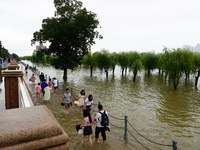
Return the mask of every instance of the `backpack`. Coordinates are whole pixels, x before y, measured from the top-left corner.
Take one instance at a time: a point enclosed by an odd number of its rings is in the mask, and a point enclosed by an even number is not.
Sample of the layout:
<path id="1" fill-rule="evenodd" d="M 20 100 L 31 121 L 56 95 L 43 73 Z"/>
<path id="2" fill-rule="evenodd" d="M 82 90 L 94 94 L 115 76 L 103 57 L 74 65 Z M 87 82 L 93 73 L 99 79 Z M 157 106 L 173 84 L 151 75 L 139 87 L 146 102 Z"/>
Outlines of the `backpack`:
<path id="1" fill-rule="evenodd" d="M 109 120 L 108 116 L 104 110 L 103 114 L 102 112 L 98 112 L 101 114 L 101 120 L 100 124 L 105 127 L 109 125 Z"/>

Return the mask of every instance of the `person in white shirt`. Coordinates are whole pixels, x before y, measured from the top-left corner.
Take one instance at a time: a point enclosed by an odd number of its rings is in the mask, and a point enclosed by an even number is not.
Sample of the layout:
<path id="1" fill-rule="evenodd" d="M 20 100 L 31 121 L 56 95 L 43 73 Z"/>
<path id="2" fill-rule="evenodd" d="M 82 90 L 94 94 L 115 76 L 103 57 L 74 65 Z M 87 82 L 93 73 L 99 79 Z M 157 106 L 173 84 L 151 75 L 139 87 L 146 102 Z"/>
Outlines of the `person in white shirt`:
<path id="1" fill-rule="evenodd" d="M 97 112 L 96 116 L 94 118 L 94 122 L 98 122 L 97 123 L 95 130 L 95 141 L 98 142 L 99 134 L 100 132 L 103 139 L 103 143 L 105 143 L 106 139 L 106 127 L 102 126 L 101 124 L 102 114 L 100 113 L 104 113 L 104 112 L 104 110 L 106 114 L 108 115 L 107 111 L 105 111 L 104 109 L 103 111 L 103 106 L 102 105 L 98 105 L 98 108 L 99 112 Z"/>
<path id="2" fill-rule="evenodd" d="M 54 76 L 53 80 L 54 92 L 57 92 L 58 84 L 58 82 L 56 78 Z"/>
<path id="3" fill-rule="evenodd" d="M 85 99 L 85 108 L 90 112 L 93 102 L 93 96 L 91 94 L 88 96 L 89 97 Z"/>

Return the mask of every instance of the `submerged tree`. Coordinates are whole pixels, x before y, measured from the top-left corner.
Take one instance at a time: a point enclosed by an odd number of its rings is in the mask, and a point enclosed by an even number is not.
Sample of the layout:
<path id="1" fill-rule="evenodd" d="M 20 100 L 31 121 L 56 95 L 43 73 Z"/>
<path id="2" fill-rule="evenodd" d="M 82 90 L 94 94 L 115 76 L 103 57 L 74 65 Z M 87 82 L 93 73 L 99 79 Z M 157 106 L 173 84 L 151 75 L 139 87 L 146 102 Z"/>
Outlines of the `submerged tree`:
<path id="1" fill-rule="evenodd" d="M 130 52 L 129 55 L 129 70 L 132 71 L 133 71 L 133 81 L 137 80 L 136 79 L 136 75 L 137 77 L 138 71 L 140 71 L 142 68 L 142 59 L 140 54 L 136 52 Z"/>
<path id="2" fill-rule="evenodd" d="M 110 67 L 112 70 L 113 78 L 114 76 L 115 67 L 117 64 L 117 53 L 113 52 L 115 53 L 111 53 L 110 56 Z"/>
<path id="3" fill-rule="evenodd" d="M 124 73 L 124 70 L 126 73 L 129 64 L 128 57 L 128 53 L 122 52 L 123 53 L 119 53 L 117 57 L 118 59 L 117 58 L 118 62 L 118 63 L 122 70 L 122 77 Z"/>
<path id="4" fill-rule="evenodd" d="M 148 74 L 148 77 L 150 75 L 150 71 L 157 68 L 158 61 L 158 57 L 156 56 L 157 55 L 151 52 L 147 52 L 149 53 L 143 53 L 141 54 L 142 56 L 144 69 L 147 70 Z"/>
<path id="5" fill-rule="evenodd" d="M 91 53 L 90 51 L 86 56 L 85 55 L 81 61 L 81 62 L 85 67 L 89 67 L 90 69 L 90 76 L 94 75 L 93 74 L 93 68 L 97 66 L 97 62 L 95 61 L 94 57 Z"/>
<path id="6" fill-rule="evenodd" d="M 94 39 L 100 37 L 99 33 L 94 30 L 98 27 L 99 23 L 98 19 L 96 18 L 96 14 L 87 10 L 87 9 L 82 7 L 82 2 L 75 0 L 54 0 L 54 4 L 56 9 L 55 17 L 43 19 L 42 24 L 42 29 L 41 29 L 33 34 L 32 44 L 35 44 L 35 42 L 44 42 L 48 41 L 50 44 L 48 51 L 50 54 L 55 56 L 52 63 L 56 68 L 63 69 L 64 71 L 63 79 L 66 80 L 67 78 L 67 69 L 72 69 L 78 65 L 83 56 L 85 56 L 90 50 L 91 45 L 95 44 Z"/>
<path id="7" fill-rule="evenodd" d="M 110 66 L 110 61 L 111 63 L 110 58 L 110 54 L 107 50 L 103 50 L 100 52 L 95 52 L 94 55 L 95 61 L 96 59 L 97 66 L 100 70 L 104 70 L 106 74 L 106 78 L 108 78 L 108 73 Z"/>
<path id="8" fill-rule="evenodd" d="M 182 60 L 181 55 L 182 57 L 180 49 L 173 49 L 172 51 L 165 49 L 166 60 L 165 65 L 165 69 L 167 72 L 170 80 L 174 81 L 173 82 L 174 89 L 176 90 L 179 83 L 179 81 L 182 75 L 181 64 L 182 66 L 181 62 L 181 58 Z"/>

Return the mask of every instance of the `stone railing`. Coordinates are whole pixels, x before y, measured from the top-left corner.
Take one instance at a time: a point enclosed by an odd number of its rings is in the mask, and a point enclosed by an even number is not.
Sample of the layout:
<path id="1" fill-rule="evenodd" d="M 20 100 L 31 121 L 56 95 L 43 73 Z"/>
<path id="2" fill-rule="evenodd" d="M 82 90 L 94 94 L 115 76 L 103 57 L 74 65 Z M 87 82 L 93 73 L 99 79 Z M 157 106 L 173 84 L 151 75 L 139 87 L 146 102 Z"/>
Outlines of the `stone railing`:
<path id="1" fill-rule="evenodd" d="M 18 78 L 18 90 L 19 94 L 18 92 L 19 100 L 19 108 L 29 107 L 33 107 L 34 105 L 31 98 L 28 90 L 26 86 L 24 81 L 22 81 L 22 80 L 19 76 Z"/>
<path id="2" fill-rule="evenodd" d="M 10 70 L 6 70 L 2 71 L 2 76 L 4 77 L 5 93 L 5 100 L 6 110 L 0 110 L 0 150 L 18 150 L 37 149 L 58 150 L 56 149 L 63 150 L 68 150 L 69 148 L 67 143 L 69 139 L 68 136 L 53 115 L 46 106 L 34 106 L 25 83 L 23 80 L 23 74 L 21 70 L 17 70 L 21 67 L 15 64 L 16 65 L 10 65 Z"/>

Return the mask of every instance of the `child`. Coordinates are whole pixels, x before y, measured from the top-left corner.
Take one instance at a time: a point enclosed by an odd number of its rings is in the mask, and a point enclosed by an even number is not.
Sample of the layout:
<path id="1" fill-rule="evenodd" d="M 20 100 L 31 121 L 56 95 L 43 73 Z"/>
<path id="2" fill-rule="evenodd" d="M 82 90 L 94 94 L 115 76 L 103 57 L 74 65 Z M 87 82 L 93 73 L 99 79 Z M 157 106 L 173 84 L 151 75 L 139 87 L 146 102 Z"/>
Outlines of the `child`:
<path id="1" fill-rule="evenodd" d="M 78 99 L 80 106 L 80 111 L 81 113 L 84 106 L 85 96 L 85 91 L 86 90 L 82 89 L 79 95 Z"/>
<path id="2" fill-rule="evenodd" d="M 40 83 L 38 83 L 38 85 L 36 87 L 36 96 L 39 98 L 41 98 L 42 94 L 41 96 L 42 89 L 40 85 Z"/>
<path id="3" fill-rule="evenodd" d="M 83 139 L 82 144 L 85 144 L 86 142 L 86 137 L 88 137 L 91 147 L 92 145 L 92 119 L 89 111 L 85 109 L 83 111 L 84 123 L 85 124 L 80 126 L 80 127 L 84 127 L 83 135 Z"/>

